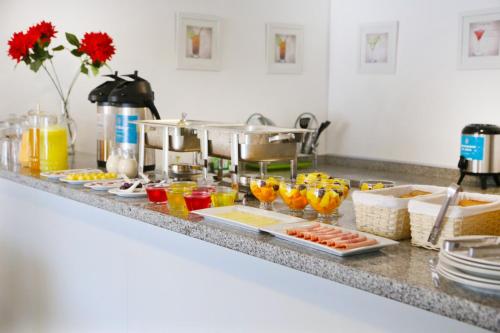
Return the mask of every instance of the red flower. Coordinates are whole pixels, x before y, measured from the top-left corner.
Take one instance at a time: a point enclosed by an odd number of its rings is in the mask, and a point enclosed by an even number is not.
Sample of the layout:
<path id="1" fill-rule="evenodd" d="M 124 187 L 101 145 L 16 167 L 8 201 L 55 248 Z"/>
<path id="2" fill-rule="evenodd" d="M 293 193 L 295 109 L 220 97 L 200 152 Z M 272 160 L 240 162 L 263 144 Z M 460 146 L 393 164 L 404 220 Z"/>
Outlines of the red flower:
<path id="1" fill-rule="evenodd" d="M 33 43 L 32 46 L 39 40 L 43 45 L 48 45 L 57 32 L 51 22 L 48 22 L 43 21 L 33 26 L 28 29 L 27 34 L 29 41 Z"/>
<path id="2" fill-rule="evenodd" d="M 112 39 L 107 33 L 95 32 L 91 32 L 89 33 L 85 33 L 78 51 L 87 54 L 91 59 L 94 65 L 100 66 L 102 64 L 111 59 L 115 52 L 115 48 L 112 43 L 114 43 Z"/>
<path id="3" fill-rule="evenodd" d="M 29 49 L 33 46 L 30 40 L 27 35 L 22 32 L 18 32 L 13 34 L 12 38 L 8 42 L 9 48 L 8 53 L 11 58 L 15 60 L 19 63 L 22 60 L 28 55 Z"/>

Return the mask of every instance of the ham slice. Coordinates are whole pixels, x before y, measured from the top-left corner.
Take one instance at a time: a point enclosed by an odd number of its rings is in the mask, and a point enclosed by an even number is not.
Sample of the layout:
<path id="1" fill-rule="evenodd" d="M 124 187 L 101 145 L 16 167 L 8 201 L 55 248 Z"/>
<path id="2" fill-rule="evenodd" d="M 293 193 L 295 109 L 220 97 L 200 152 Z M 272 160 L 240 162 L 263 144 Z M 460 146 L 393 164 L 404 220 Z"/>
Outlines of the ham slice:
<path id="1" fill-rule="evenodd" d="M 341 240 L 336 242 L 334 246 L 337 248 L 338 248 L 344 245 L 345 244 L 350 244 L 359 243 L 367 240 L 367 237 L 361 236 L 359 237 L 347 240 Z"/>
<path id="2" fill-rule="evenodd" d="M 302 230 L 297 231 L 296 236 L 300 238 L 310 239 L 310 235 L 313 233 L 323 232 L 328 230 L 330 228 L 328 227 L 319 227 L 319 228 L 311 230 L 305 231 L 300 231 Z M 306 238 L 307 237 L 309 238 Z"/>
<path id="3" fill-rule="evenodd" d="M 358 236 L 358 234 L 346 233 L 342 233 L 338 234 L 335 234 L 330 236 L 320 237 L 319 240 L 320 244 L 322 244 L 327 245 L 325 244 L 329 241 L 336 240 L 340 240 L 354 238 Z"/>
<path id="4" fill-rule="evenodd" d="M 315 229 L 321 228 L 321 227 L 320 223 L 315 223 L 311 225 L 306 227 L 299 228 L 287 229 L 286 231 L 288 235 L 295 235 L 299 232 L 307 231 L 311 231 Z"/>
<path id="5" fill-rule="evenodd" d="M 317 242 L 321 240 L 322 239 L 328 238 L 337 237 L 342 234 L 342 231 L 338 230 L 333 230 L 333 231 L 326 233 L 316 233 L 312 236 L 310 237 L 311 241 Z"/>
<path id="6" fill-rule="evenodd" d="M 373 239 L 368 239 L 366 240 L 361 242 L 353 243 L 348 243 L 342 244 L 337 248 L 341 249 L 348 250 L 362 247 L 374 245 L 378 243 L 377 240 Z"/>
<path id="7" fill-rule="evenodd" d="M 367 239 L 366 237 L 356 235 L 356 236 L 351 238 L 345 239 L 336 239 L 327 241 L 327 244 L 325 245 L 332 247 L 336 247 L 341 244 L 348 243 L 354 243 L 363 241 Z"/>

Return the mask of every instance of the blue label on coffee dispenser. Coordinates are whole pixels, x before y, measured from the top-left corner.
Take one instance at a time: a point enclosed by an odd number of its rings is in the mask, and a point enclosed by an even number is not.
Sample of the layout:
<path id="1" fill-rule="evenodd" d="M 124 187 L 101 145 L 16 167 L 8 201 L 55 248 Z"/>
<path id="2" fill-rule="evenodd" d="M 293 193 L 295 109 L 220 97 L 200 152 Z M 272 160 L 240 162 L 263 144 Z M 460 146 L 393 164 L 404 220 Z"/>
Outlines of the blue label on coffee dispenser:
<path id="1" fill-rule="evenodd" d="M 465 158 L 471 160 L 475 160 L 482 161 L 484 158 L 484 137 L 478 137 L 470 135 L 462 135 L 461 140 L 461 149 L 460 154 Z"/>
<path id="2" fill-rule="evenodd" d="M 137 144 L 137 125 L 131 122 L 139 120 L 137 115 L 119 115 L 119 113 L 116 117 L 116 142 L 118 143 Z"/>

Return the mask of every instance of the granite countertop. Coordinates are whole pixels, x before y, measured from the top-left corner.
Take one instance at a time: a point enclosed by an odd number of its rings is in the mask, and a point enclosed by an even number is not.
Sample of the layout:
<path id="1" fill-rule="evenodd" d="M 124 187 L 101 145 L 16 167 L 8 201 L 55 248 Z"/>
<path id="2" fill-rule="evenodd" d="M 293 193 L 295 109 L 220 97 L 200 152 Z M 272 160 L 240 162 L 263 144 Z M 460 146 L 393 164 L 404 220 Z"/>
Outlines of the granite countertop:
<path id="1" fill-rule="evenodd" d="M 146 199 L 135 199 L 123 198 L 73 185 L 43 179 L 26 171 L 17 172 L 0 169 L 0 177 L 25 185 L 125 216 L 191 237 L 205 241 L 349 286 L 477 326 L 494 331 L 500 331 L 500 297 L 471 291 L 451 283 L 443 282 L 436 288 L 431 279 L 429 260 L 436 257 L 437 252 L 411 246 L 409 241 L 403 241 L 398 245 L 376 252 L 343 258 L 299 246 L 266 234 L 260 234 L 205 220 L 193 214 L 186 217 L 169 215 L 168 210 L 164 205 L 149 204 Z M 377 172 L 370 170 L 319 164 L 319 169 L 331 173 L 336 176 L 354 179 L 371 178 L 380 178 L 392 180 L 401 183 L 419 183 L 443 185 L 449 184 L 448 180 L 398 173 Z M 354 228 L 354 214 L 351 200 L 347 199 L 340 208 L 339 226 Z M 74 167 L 95 167 L 94 156 L 85 154 L 78 154 Z M 488 189 L 488 193 L 500 193 L 500 188 Z M 469 186 L 468 190 L 480 190 Z"/>

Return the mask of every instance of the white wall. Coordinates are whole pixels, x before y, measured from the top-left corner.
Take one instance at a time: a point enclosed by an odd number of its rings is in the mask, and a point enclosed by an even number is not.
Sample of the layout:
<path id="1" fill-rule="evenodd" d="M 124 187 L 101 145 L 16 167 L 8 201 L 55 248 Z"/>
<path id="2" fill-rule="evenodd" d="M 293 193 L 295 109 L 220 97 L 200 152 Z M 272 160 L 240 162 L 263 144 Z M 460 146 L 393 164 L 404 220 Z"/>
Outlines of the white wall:
<path id="1" fill-rule="evenodd" d="M 500 124 L 500 70 L 457 71 L 458 28 L 458 16 L 460 12 L 496 7 L 500 7 L 500 0 L 332 0 L 331 13 L 331 35 L 329 117 L 333 124 L 328 134 L 328 152 L 332 154 L 451 167 L 455 168 L 459 154 L 459 137 L 462 127 L 470 122 Z M 361 23 L 390 21 L 399 20 L 398 72 L 394 75 L 369 75 L 357 73 L 358 53 L 358 30 Z"/>
<path id="2" fill-rule="evenodd" d="M 114 37 L 117 53 L 110 65 L 124 74 L 138 68 L 141 75 L 150 81 L 156 94 L 158 107 L 163 117 L 175 117 L 186 111 L 191 118 L 231 121 L 244 121 L 252 112 L 262 112 L 283 126 L 291 126 L 300 112 L 311 111 L 323 119 L 327 117 L 328 43 L 329 0 L 197 0 L 143 1 L 125 0 L 101 1 L 97 0 L 81 1 L 48 0 L 43 2 L 22 0 L 1 0 L 0 6 L 0 88 L 2 99 L 0 118 L 8 114 L 25 112 L 40 101 L 45 109 L 57 111 L 59 107 L 56 93 L 44 73 L 33 74 L 23 64 L 13 71 L 15 63 L 6 56 L 7 42 L 13 32 L 21 30 L 43 19 L 50 20 L 56 25 L 60 38 L 66 30 L 81 36 L 87 31 L 105 31 Z M 217 15 L 223 18 L 223 70 L 219 72 L 176 71 L 174 14 L 178 11 Z M 305 62 L 303 75 L 267 75 L 265 60 L 265 22 L 297 23 L 305 26 Z M 77 142 L 77 150 L 95 152 L 95 106 L 86 101 L 88 92 L 103 80 L 95 78 L 81 77 L 75 88 L 71 101 L 72 114 L 78 123 L 81 135 Z M 57 65 L 66 83 L 77 69 L 77 59 L 69 55 L 57 58 Z"/>

